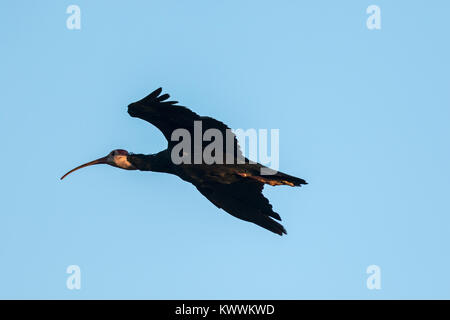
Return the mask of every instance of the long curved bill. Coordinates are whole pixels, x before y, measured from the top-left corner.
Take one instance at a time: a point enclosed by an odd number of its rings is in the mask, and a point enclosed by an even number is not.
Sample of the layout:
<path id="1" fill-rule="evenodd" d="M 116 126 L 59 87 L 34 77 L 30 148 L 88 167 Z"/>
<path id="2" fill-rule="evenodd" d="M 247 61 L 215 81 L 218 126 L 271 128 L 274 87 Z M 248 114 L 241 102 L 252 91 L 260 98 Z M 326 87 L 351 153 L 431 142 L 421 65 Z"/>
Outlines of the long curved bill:
<path id="1" fill-rule="evenodd" d="M 88 166 L 99 164 L 107 164 L 107 157 L 104 157 L 97 159 L 93 161 L 86 163 L 75 168 L 71 170 L 65 174 L 60 178 L 60 180 L 64 179 L 66 176 L 75 171 Z"/>

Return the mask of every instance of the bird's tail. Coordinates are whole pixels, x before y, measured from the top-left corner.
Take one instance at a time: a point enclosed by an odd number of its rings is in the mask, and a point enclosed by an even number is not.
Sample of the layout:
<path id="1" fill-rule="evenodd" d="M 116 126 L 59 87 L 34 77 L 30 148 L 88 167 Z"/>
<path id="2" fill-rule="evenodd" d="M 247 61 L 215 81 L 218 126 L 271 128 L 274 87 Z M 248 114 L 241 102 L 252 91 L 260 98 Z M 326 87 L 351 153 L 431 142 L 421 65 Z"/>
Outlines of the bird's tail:
<path id="1" fill-rule="evenodd" d="M 274 174 L 269 174 L 265 175 L 261 174 L 249 175 L 244 175 L 244 176 L 261 182 L 267 184 L 274 186 L 279 185 L 288 185 L 293 187 L 295 186 L 299 186 L 309 184 L 303 179 L 299 178 L 286 174 L 282 172 L 277 172 Z"/>
<path id="2" fill-rule="evenodd" d="M 286 174 L 282 172 L 277 172 L 276 174 L 271 177 L 271 178 L 275 178 L 275 180 L 280 182 L 283 184 L 293 186 L 299 186 L 308 184 L 305 180 L 297 177 Z"/>

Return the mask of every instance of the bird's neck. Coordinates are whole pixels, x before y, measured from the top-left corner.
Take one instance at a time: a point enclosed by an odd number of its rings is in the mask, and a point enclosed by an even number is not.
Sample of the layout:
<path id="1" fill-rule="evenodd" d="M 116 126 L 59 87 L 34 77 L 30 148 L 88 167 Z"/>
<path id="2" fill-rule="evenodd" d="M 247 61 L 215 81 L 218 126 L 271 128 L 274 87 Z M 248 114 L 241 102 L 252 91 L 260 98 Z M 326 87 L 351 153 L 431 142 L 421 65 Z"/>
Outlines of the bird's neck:
<path id="1" fill-rule="evenodd" d="M 135 168 L 142 171 L 152 171 L 157 172 L 172 173 L 172 168 L 170 158 L 168 155 L 167 149 L 156 154 L 147 155 L 139 154 L 132 154 L 127 156 L 127 161 Z"/>

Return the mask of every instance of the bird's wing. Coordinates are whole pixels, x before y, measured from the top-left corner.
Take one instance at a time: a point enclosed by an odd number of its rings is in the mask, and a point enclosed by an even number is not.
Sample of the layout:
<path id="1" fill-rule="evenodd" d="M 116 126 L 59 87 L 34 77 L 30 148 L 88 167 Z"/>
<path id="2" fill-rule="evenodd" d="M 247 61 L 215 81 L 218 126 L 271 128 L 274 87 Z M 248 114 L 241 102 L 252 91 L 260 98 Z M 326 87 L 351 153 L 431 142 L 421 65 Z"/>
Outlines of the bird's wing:
<path id="1" fill-rule="evenodd" d="M 196 187 L 203 195 L 215 205 L 237 218 L 254 223 L 277 234 L 281 235 L 286 234 L 285 228 L 273 219 L 281 221 L 279 214 L 273 211 L 272 206 L 262 193 L 264 184 L 256 181 L 243 180 L 231 184 L 213 183 L 209 183 L 202 185 Z"/>
<path id="2" fill-rule="evenodd" d="M 130 116 L 139 118 L 152 124 L 160 130 L 168 141 L 170 141 L 172 133 L 176 128 L 185 128 L 195 121 L 200 120 L 200 116 L 185 107 L 177 105 L 178 101 L 166 101 L 170 96 L 166 94 L 161 95 L 162 88 L 159 88 L 140 100 L 130 104 L 128 107 L 128 112 Z"/>
<path id="3" fill-rule="evenodd" d="M 139 101 L 132 103 L 128 106 L 128 112 L 130 116 L 139 118 L 152 124 L 160 130 L 168 141 L 170 147 L 172 145 L 171 137 L 174 130 L 179 129 L 187 129 L 193 137 L 194 133 L 194 121 L 201 121 L 203 135 L 206 130 L 211 129 L 217 129 L 221 132 L 225 142 L 226 133 L 231 134 L 234 140 L 234 156 L 242 156 L 237 140 L 235 136 L 227 125 L 213 118 L 200 116 L 184 106 L 177 105 L 178 101 L 167 101 L 169 94 L 162 94 L 162 88 L 158 88 L 147 96 Z M 225 143 L 223 143 L 224 147 L 224 155 L 225 153 Z"/>

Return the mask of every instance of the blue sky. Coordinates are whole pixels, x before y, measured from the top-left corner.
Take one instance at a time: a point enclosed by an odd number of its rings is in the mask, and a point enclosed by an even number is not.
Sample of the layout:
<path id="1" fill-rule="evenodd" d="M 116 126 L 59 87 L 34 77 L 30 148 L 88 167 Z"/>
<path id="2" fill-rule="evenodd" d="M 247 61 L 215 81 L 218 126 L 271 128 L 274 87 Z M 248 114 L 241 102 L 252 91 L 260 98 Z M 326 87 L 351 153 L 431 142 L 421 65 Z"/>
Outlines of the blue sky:
<path id="1" fill-rule="evenodd" d="M 271 299 L 339 299 L 450 298 L 449 215 L 450 164 L 449 26 L 447 1 L 422 2 L 402 1 L 129 1 L 125 3 L 77 0 L 73 1 L 2 1 L 0 5 L 1 64 L 0 131 L 2 138 L 0 240 L 0 298 L 81 299 L 104 298 L 171 299 L 262 298 Z M 280 170 L 306 179 L 310 184 L 304 188 L 266 187 L 264 192 L 282 218 L 289 235 L 281 237 L 234 218 L 212 205 L 192 186 L 170 175 L 119 170 L 108 166 L 89 167 L 60 182 L 59 177 L 74 166 L 107 154 L 111 149 L 122 148 L 137 153 L 155 153 L 166 147 L 165 139 L 156 128 L 127 114 L 125 106 L 160 87 L 197 113 L 212 116 L 235 128 L 280 128 Z M 81 30 L 66 29 L 66 8 L 73 3 L 81 7 Z M 366 29 L 366 8 L 373 3 L 381 8 L 381 30 Z M 66 289 L 66 267 L 77 264 L 81 269 L 81 290 Z M 368 290 L 366 268 L 374 264 L 381 268 L 381 290 Z"/>

